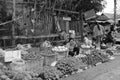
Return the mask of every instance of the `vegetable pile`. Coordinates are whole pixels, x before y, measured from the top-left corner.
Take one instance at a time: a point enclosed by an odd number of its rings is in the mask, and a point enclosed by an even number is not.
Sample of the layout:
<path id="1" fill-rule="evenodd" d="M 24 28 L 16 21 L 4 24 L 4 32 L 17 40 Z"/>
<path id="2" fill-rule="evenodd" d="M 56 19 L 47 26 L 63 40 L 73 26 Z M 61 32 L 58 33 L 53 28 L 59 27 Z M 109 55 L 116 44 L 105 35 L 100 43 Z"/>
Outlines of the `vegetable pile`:
<path id="1" fill-rule="evenodd" d="M 60 78 L 61 72 L 59 71 L 54 67 L 49 66 L 45 66 L 43 72 L 40 73 L 38 77 L 42 78 L 44 80 L 58 80 Z"/>
<path id="2" fill-rule="evenodd" d="M 103 54 L 96 50 L 94 51 L 92 51 L 91 54 L 86 54 L 86 57 L 83 57 L 81 58 L 83 62 L 84 63 L 88 65 L 95 66 L 97 63 L 102 62 L 103 63 L 109 61 L 109 59 L 107 55 Z"/>
<path id="3" fill-rule="evenodd" d="M 82 68 L 85 68 L 87 66 L 81 62 L 82 61 L 77 58 L 78 59 L 74 58 L 69 57 L 71 58 L 66 58 L 59 61 L 58 62 L 56 65 L 56 67 L 62 74 L 62 76 L 67 75 L 71 75 L 74 71 L 75 73 L 78 69 Z"/>

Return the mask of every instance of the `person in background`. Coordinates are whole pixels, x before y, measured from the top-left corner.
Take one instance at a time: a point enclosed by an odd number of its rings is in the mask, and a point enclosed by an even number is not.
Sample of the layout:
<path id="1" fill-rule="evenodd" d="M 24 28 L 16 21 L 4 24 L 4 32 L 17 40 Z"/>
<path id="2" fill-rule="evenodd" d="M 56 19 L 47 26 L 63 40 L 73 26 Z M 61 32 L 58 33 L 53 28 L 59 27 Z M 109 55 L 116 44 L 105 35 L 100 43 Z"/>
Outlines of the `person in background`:
<path id="1" fill-rule="evenodd" d="M 105 32 L 104 29 L 105 31 L 104 27 L 96 22 L 95 24 L 96 24 L 94 27 L 93 32 L 94 38 L 96 38 L 97 43 L 97 47 L 100 48 L 101 40 L 103 37 Z"/>

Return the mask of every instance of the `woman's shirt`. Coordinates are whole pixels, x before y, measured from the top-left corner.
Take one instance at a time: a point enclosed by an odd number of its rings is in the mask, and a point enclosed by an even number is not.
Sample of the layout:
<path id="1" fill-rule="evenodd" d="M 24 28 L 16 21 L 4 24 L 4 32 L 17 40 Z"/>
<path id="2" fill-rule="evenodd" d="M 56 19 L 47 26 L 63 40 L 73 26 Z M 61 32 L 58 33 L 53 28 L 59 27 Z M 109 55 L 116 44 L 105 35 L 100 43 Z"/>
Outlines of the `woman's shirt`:
<path id="1" fill-rule="evenodd" d="M 98 25 L 96 25 L 93 30 L 94 33 L 94 37 L 99 36 L 104 34 L 104 27 L 100 25 L 99 26 L 100 30 L 98 29 Z"/>

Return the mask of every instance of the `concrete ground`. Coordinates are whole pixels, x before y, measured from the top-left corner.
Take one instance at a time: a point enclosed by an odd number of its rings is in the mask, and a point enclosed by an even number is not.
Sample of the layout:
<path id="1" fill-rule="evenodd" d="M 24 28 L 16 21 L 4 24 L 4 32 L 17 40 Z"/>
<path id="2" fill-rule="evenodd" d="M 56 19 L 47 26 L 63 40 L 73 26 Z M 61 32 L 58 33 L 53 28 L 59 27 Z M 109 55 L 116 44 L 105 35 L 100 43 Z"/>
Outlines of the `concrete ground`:
<path id="1" fill-rule="evenodd" d="M 115 59 L 111 61 L 98 65 L 95 67 L 89 69 L 81 73 L 75 74 L 61 80 L 120 80 L 120 56 L 115 56 Z"/>

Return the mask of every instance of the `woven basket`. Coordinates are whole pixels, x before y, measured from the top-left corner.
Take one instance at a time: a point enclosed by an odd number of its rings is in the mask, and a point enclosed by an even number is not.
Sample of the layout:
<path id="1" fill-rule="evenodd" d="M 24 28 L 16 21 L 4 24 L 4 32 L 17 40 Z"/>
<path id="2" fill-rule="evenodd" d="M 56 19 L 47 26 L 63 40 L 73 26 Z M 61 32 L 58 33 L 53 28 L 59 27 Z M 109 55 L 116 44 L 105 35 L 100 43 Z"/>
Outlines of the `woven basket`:
<path id="1" fill-rule="evenodd" d="M 34 59 L 33 61 L 33 59 L 26 62 L 25 66 L 26 66 L 25 72 L 26 71 L 31 71 L 37 73 L 38 73 L 42 70 L 43 66 L 43 58 L 38 58 L 40 59 Z"/>
<path id="2" fill-rule="evenodd" d="M 23 60 L 14 60 L 10 65 L 12 70 L 21 72 L 24 71 L 25 71 L 25 61 Z"/>

